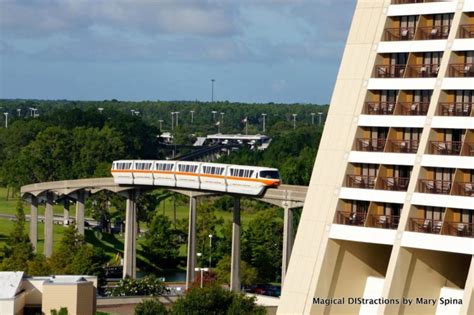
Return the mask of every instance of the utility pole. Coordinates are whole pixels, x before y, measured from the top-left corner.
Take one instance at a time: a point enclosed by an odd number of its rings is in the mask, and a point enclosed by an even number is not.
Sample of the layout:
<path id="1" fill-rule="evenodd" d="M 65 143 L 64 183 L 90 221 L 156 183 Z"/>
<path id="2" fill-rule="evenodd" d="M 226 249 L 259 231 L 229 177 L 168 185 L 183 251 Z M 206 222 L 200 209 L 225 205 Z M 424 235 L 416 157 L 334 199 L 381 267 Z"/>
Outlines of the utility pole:
<path id="1" fill-rule="evenodd" d="M 190 111 L 191 115 L 191 124 L 193 124 L 194 118 L 194 112 L 196 111 L 192 110 Z"/>
<path id="2" fill-rule="evenodd" d="M 171 112 L 171 129 L 173 132 L 174 128 L 174 116 L 175 112 Z"/>
<path id="3" fill-rule="evenodd" d="M 213 116 L 213 121 L 215 122 L 216 121 L 216 117 L 217 111 L 213 110 L 212 112 Z"/>
<path id="4" fill-rule="evenodd" d="M 323 112 L 319 112 L 318 115 L 319 113 L 319 126 L 321 126 L 322 122 L 322 118 Z"/>
<path id="5" fill-rule="evenodd" d="M 292 114 L 293 118 L 293 127 L 295 131 L 296 128 L 296 118 L 297 114 Z"/>
<path id="6" fill-rule="evenodd" d="M 220 124 L 223 131 L 224 125 L 223 127 L 224 118 L 224 114 L 226 113 L 222 112 L 220 113 L 221 117 Z"/>
<path id="7" fill-rule="evenodd" d="M 211 101 L 213 104 L 214 100 L 214 85 L 215 79 L 211 79 Z"/>
<path id="8" fill-rule="evenodd" d="M 21 117 L 21 110 L 19 107 L 17 110 L 18 117 Z"/>
<path id="9" fill-rule="evenodd" d="M 176 116 L 176 127 L 180 126 L 179 125 L 179 113 L 181 112 L 175 112 Z"/>
<path id="10" fill-rule="evenodd" d="M 315 113 L 311 113 L 311 119 L 312 125 L 314 125 L 314 121 Z"/>
<path id="11" fill-rule="evenodd" d="M 160 132 L 162 132 L 162 126 L 163 120 L 159 120 L 159 127 L 160 125 L 159 129 L 160 127 Z"/>
<path id="12" fill-rule="evenodd" d="M 8 112 L 4 112 L 5 118 L 5 128 L 8 128 Z"/>
<path id="13" fill-rule="evenodd" d="M 265 125 L 266 121 L 265 121 L 267 113 L 266 115 L 266 113 L 262 113 L 263 121 L 263 133 L 265 133 L 266 127 Z"/>

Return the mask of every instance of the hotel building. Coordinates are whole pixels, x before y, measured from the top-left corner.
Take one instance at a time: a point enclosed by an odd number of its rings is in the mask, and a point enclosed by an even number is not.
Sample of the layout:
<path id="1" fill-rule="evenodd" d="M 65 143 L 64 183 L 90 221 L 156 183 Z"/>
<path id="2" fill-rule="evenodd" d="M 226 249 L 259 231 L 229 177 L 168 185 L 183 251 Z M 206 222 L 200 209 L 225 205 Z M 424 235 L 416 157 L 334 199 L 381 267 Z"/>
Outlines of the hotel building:
<path id="1" fill-rule="evenodd" d="M 278 314 L 474 314 L 474 0 L 358 0 L 332 98 L 331 103 L 283 288 Z M 364 298 L 377 304 L 369 304 L 349 298 Z M 453 303 L 444 306 L 443 301 Z"/>

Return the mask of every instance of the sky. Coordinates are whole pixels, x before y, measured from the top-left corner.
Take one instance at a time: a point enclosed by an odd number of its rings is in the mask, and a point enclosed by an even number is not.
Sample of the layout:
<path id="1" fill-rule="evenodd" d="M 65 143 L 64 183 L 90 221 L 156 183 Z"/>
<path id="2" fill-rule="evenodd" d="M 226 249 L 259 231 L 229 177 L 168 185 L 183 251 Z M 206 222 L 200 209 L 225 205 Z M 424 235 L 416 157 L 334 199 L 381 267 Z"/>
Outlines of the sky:
<path id="1" fill-rule="evenodd" d="M 0 0 L 0 98 L 94 100 L 114 99 L 123 100 L 190 100 L 209 101 L 211 97 L 211 79 L 214 79 L 214 99 L 218 101 L 244 102 L 307 103 L 329 103 L 356 0 Z"/>

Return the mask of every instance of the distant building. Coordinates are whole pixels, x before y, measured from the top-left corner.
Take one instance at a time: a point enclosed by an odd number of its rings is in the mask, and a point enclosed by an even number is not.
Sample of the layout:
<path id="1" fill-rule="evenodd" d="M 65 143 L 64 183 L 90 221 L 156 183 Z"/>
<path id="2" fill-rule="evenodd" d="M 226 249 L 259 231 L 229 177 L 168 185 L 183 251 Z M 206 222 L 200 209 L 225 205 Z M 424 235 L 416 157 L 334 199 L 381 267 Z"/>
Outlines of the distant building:
<path id="1" fill-rule="evenodd" d="M 94 276 L 61 276 L 39 277 L 24 277 L 24 272 L 0 272 L 0 314 L 4 315 L 15 314 L 36 314 L 40 312 L 44 314 L 50 314 L 51 310 L 58 310 L 62 308 L 67 308 L 69 314 L 91 315 L 96 313 L 96 298 L 97 278 Z"/>
<path id="2" fill-rule="evenodd" d="M 218 144 L 231 145 L 247 145 L 250 149 L 255 150 L 253 149 L 263 150 L 267 148 L 271 141 L 271 138 L 265 135 L 256 134 L 256 135 L 229 134 L 228 134 L 214 134 L 204 137 L 198 137 L 196 143 L 195 141 L 194 146 L 214 145 Z"/>

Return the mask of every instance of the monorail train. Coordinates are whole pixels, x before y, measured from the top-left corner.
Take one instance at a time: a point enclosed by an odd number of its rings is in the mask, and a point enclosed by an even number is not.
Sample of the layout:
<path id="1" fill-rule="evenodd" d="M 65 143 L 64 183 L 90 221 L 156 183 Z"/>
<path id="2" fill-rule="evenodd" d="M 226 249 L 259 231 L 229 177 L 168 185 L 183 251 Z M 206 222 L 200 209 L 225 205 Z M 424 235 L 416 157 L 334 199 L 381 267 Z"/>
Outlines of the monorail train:
<path id="1" fill-rule="evenodd" d="M 272 168 L 199 162 L 156 160 L 120 160 L 113 162 L 111 171 L 116 184 L 165 186 L 170 187 L 198 189 L 252 195 L 261 195 L 267 187 L 275 187 L 279 186 L 281 182 L 278 169 Z"/>

